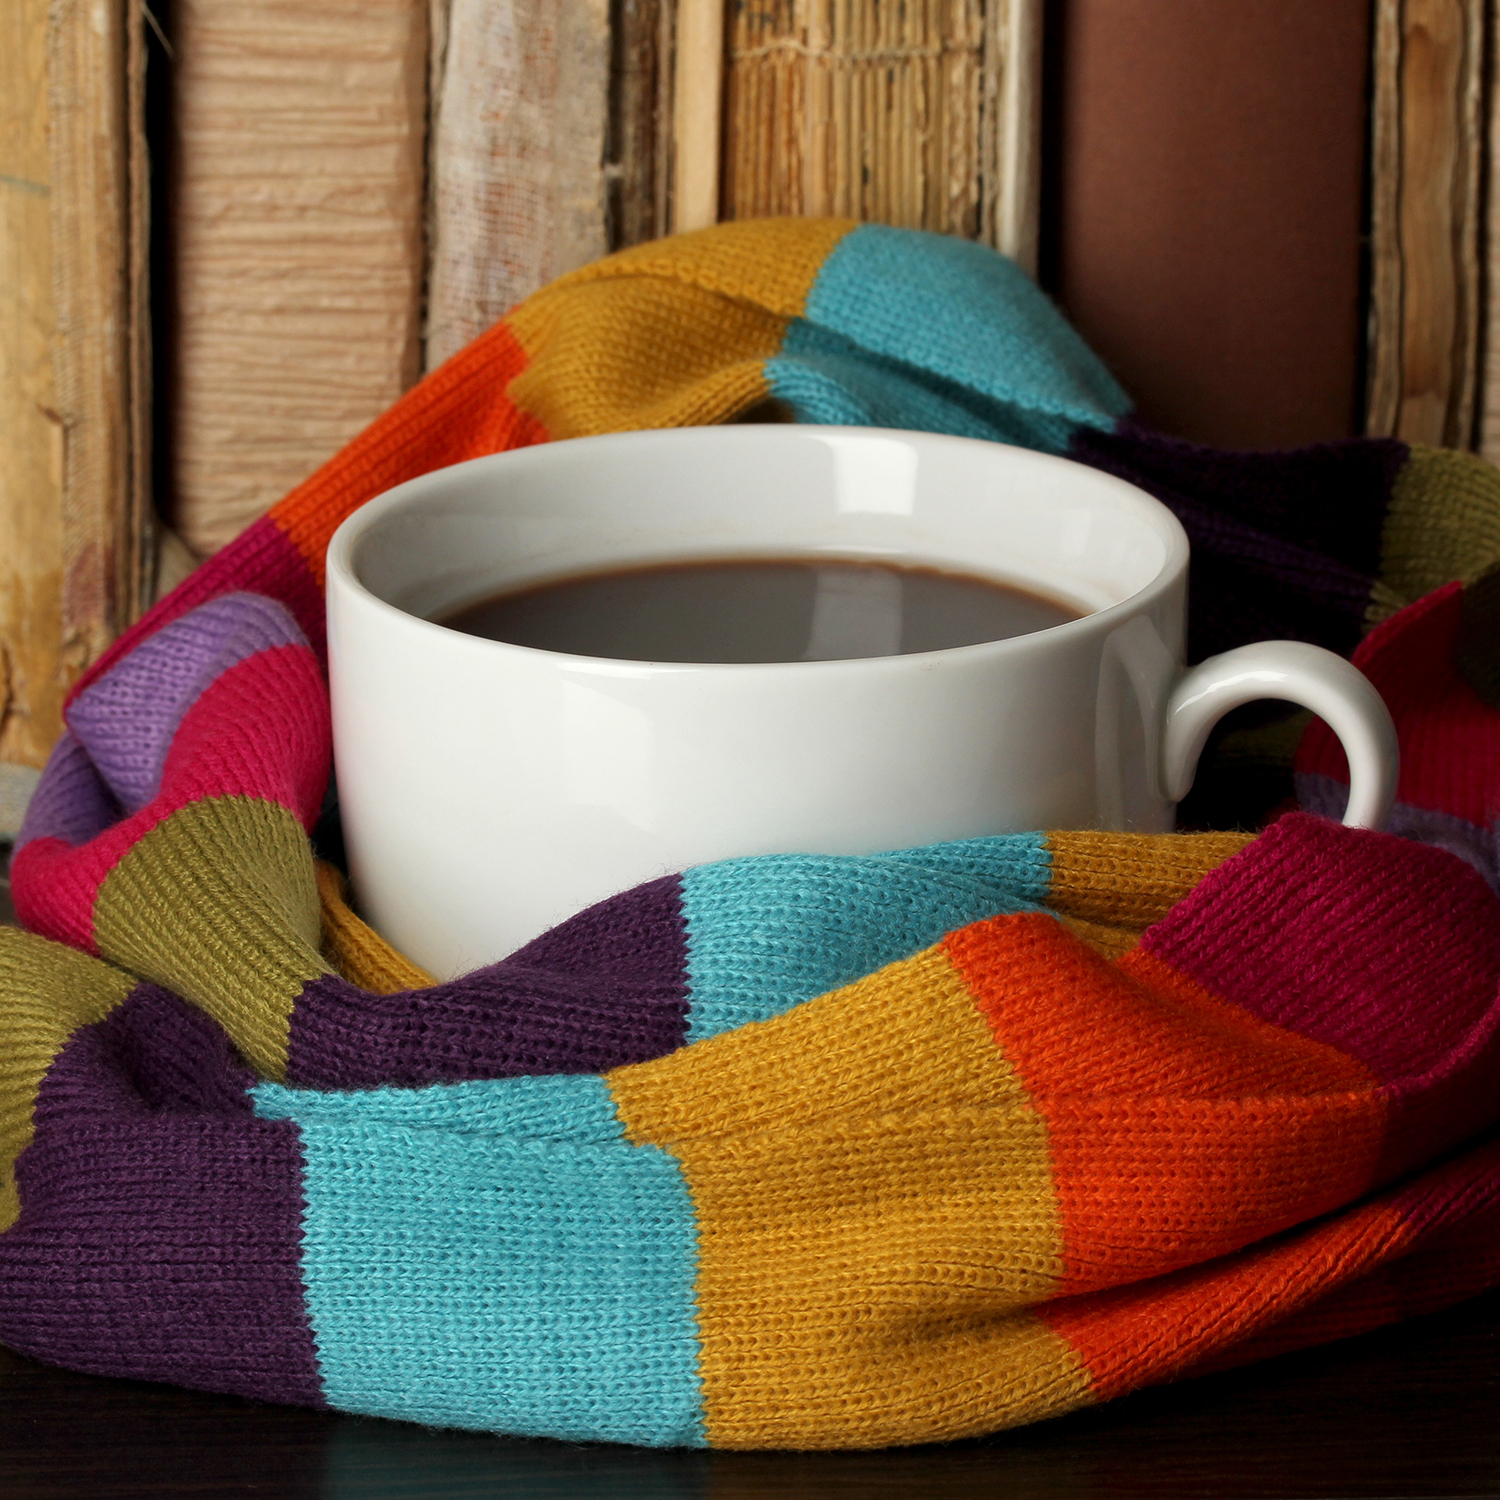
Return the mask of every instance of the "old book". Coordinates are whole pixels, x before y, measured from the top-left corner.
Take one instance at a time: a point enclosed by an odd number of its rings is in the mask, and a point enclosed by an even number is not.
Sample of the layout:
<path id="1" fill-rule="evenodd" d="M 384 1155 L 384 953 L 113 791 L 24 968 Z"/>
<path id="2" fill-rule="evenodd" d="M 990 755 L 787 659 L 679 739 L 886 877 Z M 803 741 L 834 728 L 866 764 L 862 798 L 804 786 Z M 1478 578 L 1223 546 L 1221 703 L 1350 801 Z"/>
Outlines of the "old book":
<path id="1" fill-rule="evenodd" d="M 1379 0 L 1375 8 L 1374 83 L 1372 111 L 1371 274 L 1366 431 L 1418 442 L 1465 448 L 1474 445 L 1481 324 L 1480 195 L 1484 146 L 1481 117 L 1487 0 Z M 1485 431 L 1492 434 L 1500 415 L 1485 403 Z"/>
<path id="2" fill-rule="evenodd" d="M 61 728 L 60 707 L 67 685 L 150 600 L 156 559 L 149 481 L 149 336 L 145 288 L 146 187 L 141 105 L 144 18 L 138 0 L 98 7 L 75 0 L 17 0 L 0 63 L 0 441 L 0 468 L 0 837 L 6 832 Z"/>
<path id="3" fill-rule="evenodd" d="M 719 215 L 730 219 L 775 214 L 834 214 L 981 239 L 1034 265 L 1036 238 L 1040 7 L 1036 0 L 917 0 L 900 6 L 885 0 L 769 0 L 760 6 L 732 6 L 726 34 Z M 679 0 L 679 37 L 683 34 L 681 12 L 701 0 Z"/>
<path id="4" fill-rule="evenodd" d="M 54 323 L 51 281 L 51 167 L 48 157 L 46 77 L 47 0 L 22 0 L 10 46 L 0 50 L 0 450 L 6 457 L 0 465 L 0 763 L 0 790 L 32 781 L 17 769 L 40 766 L 58 732 L 64 677 L 61 667 L 62 547 L 61 479 L 63 437 L 54 388 L 51 351 Z M 17 822 L 17 806 L 0 806 L 0 838 Z"/>
<path id="5" fill-rule="evenodd" d="M 604 165 L 607 237 L 611 250 L 658 238 L 669 232 L 675 8 L 674 0 L 615 0 L 610 12 L 612 56 Z"/>
<path id="6" fill-rule="evenodd" d="M 433 367 L 475 338 L 522 298 L 557 276 L 597 258 L 610 249 L 605 163 L 610 96 L 610 21 L 608 0 L 450 0 L 433 104 L 430 273 L 426 343 L 426 364 Z"/>
<path id="7" fill-rule="evenodd" d="M 218 549 L 364 427 L 419 375 L 428 54 L 427 0 L 180 0 L 173 12 L 176 132 L 174 239 L 173 517 L 186 542 L 201 555 Z"/>

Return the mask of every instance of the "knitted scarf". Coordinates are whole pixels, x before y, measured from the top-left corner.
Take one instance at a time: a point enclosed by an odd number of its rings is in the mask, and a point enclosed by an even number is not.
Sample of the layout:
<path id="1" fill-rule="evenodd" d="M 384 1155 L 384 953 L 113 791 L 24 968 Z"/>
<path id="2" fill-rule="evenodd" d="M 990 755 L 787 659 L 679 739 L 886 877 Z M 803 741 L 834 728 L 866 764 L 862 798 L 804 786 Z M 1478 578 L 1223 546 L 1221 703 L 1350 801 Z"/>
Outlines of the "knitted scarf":
<path id="1" fill-rule="evenodd" d="M 1465 455 L 1359 440 L 1288 454 L 1222 455 L 1144 431 L 1109 374 L 1014 266 L 974 244 L 838 220 L 733 224 L 620 253 L 553 283 L 437 371 L 130 630 L 80 682 L 13 856 L 18 929 L 0 933 L 0 1341 L 72 1368 L 457 1427 L 658 1445 L 865 1447 L 984 1434 L 1190 1373 L 1333 1338 L 1451 1303 L 1500 1282 L 1500 903 L 1500 473 Z M 1338 826 L 1348 776 L 1336 741 L 1314 724 L 1297 753 L 1298 809 L 1261 830 L 1146 836 L 1071 830 L 986 838 L 859 858 L 790 853 L 701 866 L 603 901 L 490 968 L 438 985 L 367 928 L 346 903 L 325 796 L 330 758 L 323 652 L 322 556 L 333 527 L 370 496 L 438 466 L 519 445 L 623 429 L 732 421 L 771 401 L 798 420 L 955 432 L 1063 453 L 1136 481 L 1175 510 L 1194 544 L 1190 633 L 1196 656 L 1265 636 L 1298 636 L 1353 655 L 1394 711 L 1404 759 L 1393 835 Z M 1220 746 L 1233 775 L 1274 763 L 1277 730 L 1248 726 Z"/>

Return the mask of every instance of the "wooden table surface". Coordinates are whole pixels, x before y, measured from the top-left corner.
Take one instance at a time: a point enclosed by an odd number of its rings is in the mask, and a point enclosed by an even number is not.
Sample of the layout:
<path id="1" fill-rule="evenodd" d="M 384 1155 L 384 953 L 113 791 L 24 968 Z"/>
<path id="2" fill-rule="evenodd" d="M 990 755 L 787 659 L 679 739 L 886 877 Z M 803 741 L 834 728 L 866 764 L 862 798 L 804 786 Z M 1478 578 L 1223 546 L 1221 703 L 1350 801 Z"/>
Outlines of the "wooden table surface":
<path id="1" fill-rule="evenodd" d="M 1500 1497 L 1500 1291 L 1439 1315 L 1242 1370 L 1142 1392 L 1109 1405 L 983 1440 L 942 1447 L 847 1454 L 758 1454 L 670 1452 L 506 1439 L 291 1408 L 58 1370 L 0 1349 L 0 1496 L 5 1500 L 204 1500 L 248 1496 L 279 1500 L 425 1500 L 430 1497 L 614 1500 L 746 1500 L 750 1497 L 996 1497 L 1018 1500 L 1220 1497 L 1229 1500 L 1438 1500 L 1443 1497 Z M 0 920 L 9 910 L 0 879 Z"/>

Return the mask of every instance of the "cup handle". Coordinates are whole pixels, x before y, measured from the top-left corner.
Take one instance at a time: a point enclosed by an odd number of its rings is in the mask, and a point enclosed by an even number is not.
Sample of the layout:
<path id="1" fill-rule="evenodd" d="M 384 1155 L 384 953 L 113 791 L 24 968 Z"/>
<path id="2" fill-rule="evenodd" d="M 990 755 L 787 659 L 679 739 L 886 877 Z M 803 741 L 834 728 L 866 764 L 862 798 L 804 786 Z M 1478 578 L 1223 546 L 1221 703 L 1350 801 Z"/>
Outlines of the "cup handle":
<path id="1" fill-rule="evenodd" d="M 1244 646 L 1207 659 L 1185 673 L 1169 697 L 1165 714 L 1161 765 L 1166 800 L 1177 802 L 1188 793 L 1211 728 L 1228 710 L 1258 699 L 1285 699 L 1316 712 L 1331 727 L 1344 747 L 1351 771 L 1350 797 L 1344 819 L 1345 826 L 1384 829 L 1394 805 L 1399 766 L 1398 740 L 1390 712 L 1370 681 L 1348 661 L 1320 647 L 1293 641 L 1267 641 Z"/>

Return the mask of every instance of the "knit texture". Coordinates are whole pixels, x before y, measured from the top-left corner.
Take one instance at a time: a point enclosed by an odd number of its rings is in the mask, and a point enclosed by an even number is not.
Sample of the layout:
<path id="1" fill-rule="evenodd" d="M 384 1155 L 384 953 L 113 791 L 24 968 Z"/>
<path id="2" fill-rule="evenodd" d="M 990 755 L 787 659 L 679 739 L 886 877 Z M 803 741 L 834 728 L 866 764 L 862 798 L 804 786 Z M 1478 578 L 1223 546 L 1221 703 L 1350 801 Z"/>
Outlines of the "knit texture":
<path id="1" fill-rule="evenodd" d="M 1218 454 L 1146 431 L 1109 374 L 1016 267 L 974 244 L 836 220 L 734 223 L 630 250 L 560 279 L 449 361 L 130 630 L 78 683 L 11 865 L 20 930 L 0 930 L 0 1341 L 73 1368 L 461 1427 L 658 1445 L 868 1447 L 970 1436 L 1445 1306 L 1500 1282 L 1500 473 L 1470 457 L 1361 440 L 1287 454 Z M 1297 809 L 1259 827 L 1249 801 L 1229 808 L 1228 829 L 1160 836 L 1055 829 L 851 858 L 788 853 L 690 869 L 601 902 L 493 966 L 439 985 L 362 923 L 332 862 L 322 556 L 337 523 L 375 493 L 447 463 L 553 438 L 738 418 L 773 400 L 801 419 L 948 431 L 1063 453 L 1141 484 L 1177 512 L 1193 539 L 1193 654 L 1289 635 L 1353 654 L 1392 707 L 1404 757 L 1392 834 L 1339 827 L 1349 777 L 1336 741 L 1314 723 L 1296 754 Z M 1290 772 L 1286 731 L 1250 724 L 1225 739 L 1226 759 Z"/>

